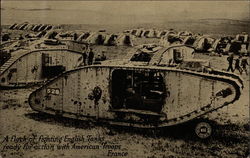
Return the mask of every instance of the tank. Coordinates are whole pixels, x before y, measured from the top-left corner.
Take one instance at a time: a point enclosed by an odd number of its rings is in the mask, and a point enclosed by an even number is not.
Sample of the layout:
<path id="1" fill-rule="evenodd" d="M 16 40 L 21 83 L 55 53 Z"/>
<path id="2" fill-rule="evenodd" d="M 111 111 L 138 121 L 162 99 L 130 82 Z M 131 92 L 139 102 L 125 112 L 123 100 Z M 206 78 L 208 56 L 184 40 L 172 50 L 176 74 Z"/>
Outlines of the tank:
<path id="1" fill-rule="evenodd" d="M 11 52 L 11 57 L 9 57 L 7 61 L 1 65 L 0 70 L 0 87 L 7 88 L 17 88 L 30 86 L 36 84 L 42 84 L 46 81 L 58 75 L 64 71 L 71 70 L 78 66 L 78 65 L 82 60 L 82 49 L 85 45 L 79 45 L 73 43 L 63 44 L 56 44 L 50 45 L 46 44 L 45 40 L 37 40 L 32 42 L 28 47 Z"/>
<path id="2" fill-rule="evenodd" d="M 127 62 L 121 61 L 111 62 L 106 62 L 99 65 L 84 66 L 76 69 L 65 72 L 47 82 L 29 95 L 29 105 L 33 110 L 54 115 L 82 120 L 104 122 L 113 125 L 137 127 L 138 128 L 157 128 L 171 126 L 191 121 L 202 116 L 215 111 L 234 102 L 239 99 L 243 85 L 241 78 L 236 75 L 217 70 L 203 72 L 175 67 L 169 67 L 156 64 L 153 56 L 154 61 L 149 61 L 147 65 L 145 62 Z M 195 127 L 199 137 L 204 138 L 211 134 L 211 129 L 209 125 L 203 122 Z"/>

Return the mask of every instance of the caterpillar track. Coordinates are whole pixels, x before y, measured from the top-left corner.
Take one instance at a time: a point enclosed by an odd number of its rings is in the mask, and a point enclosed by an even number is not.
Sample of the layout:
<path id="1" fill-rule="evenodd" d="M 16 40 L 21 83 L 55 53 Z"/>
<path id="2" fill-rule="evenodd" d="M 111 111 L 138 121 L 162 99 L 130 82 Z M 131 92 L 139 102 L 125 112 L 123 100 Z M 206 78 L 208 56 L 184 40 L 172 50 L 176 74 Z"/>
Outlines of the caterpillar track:
<path id="1" fill-rule="evenodd" d="M 233 74 L 215 70 L 206 73 L 179 69 L 175 67 L 145 66 L 137 66 L 130 64 L 120 65 L 108 64 L 106 65 L 101 65 L 85 66 L 74 70 L 68 71 L 52 79 L 35 91 L 29 95 L 29 103 L 31 108 L 36 111 L 82 120 L 87 120 L 105 122 L 114 125 L 129 126 L 143 128 L 153 128 L 171 126 L 186 122 L 215 111 L 225 106 L 232 104 L 240 98 L 243 85 L 241 78 Z"/>

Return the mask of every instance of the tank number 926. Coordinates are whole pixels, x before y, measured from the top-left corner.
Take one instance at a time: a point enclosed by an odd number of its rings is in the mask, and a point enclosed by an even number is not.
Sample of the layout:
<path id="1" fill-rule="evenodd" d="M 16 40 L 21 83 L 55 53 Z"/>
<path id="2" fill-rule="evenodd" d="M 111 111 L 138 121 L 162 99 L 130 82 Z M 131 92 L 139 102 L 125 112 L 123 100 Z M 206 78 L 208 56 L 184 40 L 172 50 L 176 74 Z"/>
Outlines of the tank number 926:
<path id="1" fill-rule="evenodd" d="M 47 94 L 51 94 L 58 95 L 60 94 L 60 90 L 55 88 L 50 88 L 46 89 Z"/>

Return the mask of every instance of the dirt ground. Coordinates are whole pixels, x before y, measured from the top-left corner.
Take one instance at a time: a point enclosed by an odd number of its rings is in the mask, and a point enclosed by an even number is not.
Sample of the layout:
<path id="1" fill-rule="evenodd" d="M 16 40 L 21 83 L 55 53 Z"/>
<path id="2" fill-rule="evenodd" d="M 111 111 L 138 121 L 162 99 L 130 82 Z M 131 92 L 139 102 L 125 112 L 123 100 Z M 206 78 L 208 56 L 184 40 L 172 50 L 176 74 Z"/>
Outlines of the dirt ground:
<path id="1" fill-rule="evenodd" d="M 224 158 L 245 157 L 249 155 L 248 146 L 250 132 L 248 124 L 249 118 L 249 76 L 245 74 L 240 76 L 243 78 L 245 87 L 239 100 L 232 104 L 206 116 L 213 123 L 213 133 L 212 137 L 206 140 L 197 139 L 194 135 L 194 130 L 191 123 L 160 129 L 138 129 L 126 127 L 116 127 L 108 125 L 57 117 L 45 114 L 41 114 L 34 111 L 28 106 L 28 95 L 38 87 L 22 89 L 0 90 L 0 121 L 1 125 L 0 132 L 1 140 L 0 157 L 13 158 L 23 157 L 28 158 L 48 158 L 61 157 L 65 158 L 76 157 L 80 157 L 103 158 L 107 157 L 152 158 L 163 157 L 161 158 L 212 157 Z M 221 57 L 198 54 L 194 57 L 201 59 L 209 59 L 213 67 L 220 69 L 226 69 L 227 65 L 226 56 Z M 26 140 L 17 139 L 25 136 L 29 138 L 41 138 L 40 141 L 30 143 L 34 146 L 36 145 L 38 149 L 31 148 L 27 149 L 24 148 Z M 106 48 L 108 52 L 114 52 L 106 56 L 113 58 L 121 57 L 122 51 L 127 50 L 125 47 L 115 54 L 114 48 Z M 46 143 L 42 137 L 47 137 L 58 138 L 63 137 L 61 143 L 51 141 Z M 79 138 L 84 138 L 84 142 L 76 139 L 69 142 L 65 137 L 71 138 L 79 135 Z M 85 145 L 89 148 L 77 149 L 71 147 L 74 145 Z M 112 152 L 122 153 L 127 156 L 111 156 Z M 58 144 L 66 146 L 63 150 L 58 148 Z M 94 144 L 101 148 L 97 149 L 89 146 Z M 102 50 L 101 46 L 95 48 L 96 52 Z M 20 149 L 14 145 L 20 145 Z M 69 145 L 71 149 L 66 148 Z M 7 144 L 13 145 L 8 147 Z M 49 145 L 54 147 L 56 148 L 49 147 Z"/>

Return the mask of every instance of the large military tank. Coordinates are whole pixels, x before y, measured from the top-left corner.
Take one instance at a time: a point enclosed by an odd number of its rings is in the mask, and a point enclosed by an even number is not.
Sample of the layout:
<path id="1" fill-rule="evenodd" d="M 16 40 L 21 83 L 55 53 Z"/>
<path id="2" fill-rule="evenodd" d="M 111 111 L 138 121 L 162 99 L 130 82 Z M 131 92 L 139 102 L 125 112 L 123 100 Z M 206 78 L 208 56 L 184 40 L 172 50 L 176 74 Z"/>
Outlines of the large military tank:
<path id="1" fill-rule="evenodd" d="M 81 56 L 82 58 L 82 50 L 84 47 L 84 45 L 71 42 L 69 42 L 62 44 L 59 43 L 55 44 L 49 44 L 50 38 L 45 40 L 36 40 L 32 42 L 29 46 L 21 48 L 10 53 L 11 55 L 6 62 L 1 65 L 0 70 L 0 87 L 8 88 L 12 87 L 13 88 L 24 87 L 40 83 L 44 83 L 47 80 L 56 76 L 64 71 L 71 70 L 78 66 L 78 64 L 82 61 Z"/>
<path id="2" fill-rule="evenodd" d="M 160 55 L 156 53 L 157 58 L 153 56 L 146 64 L 142 61 L 126 61 L 106 62 L 100 65 L 94 65 L 81 67 L 70 71 L 65 72 L 54 78 L 32 93 L 29 97 L 29 103 L 31 107 L 35 111 L 77 119 L 107 122 L 113 125 L 129 126 L 143 128 L 151 128 L 171 126 L 183 123 L 194 119 L 217 110 L 218 109 L 233 103 L 241 96 L 242 80 L 236 75 L 216 70 L 203 72 L 162 65 L 162 61 L 161 57 L 164 57 L 164 52 L 168 52 L 169 48 L 159 51 Z M 197 125 L 196 129 L 198 136 L 205 138 L 211 134 L 210 124 L 204 123 Z"/>

